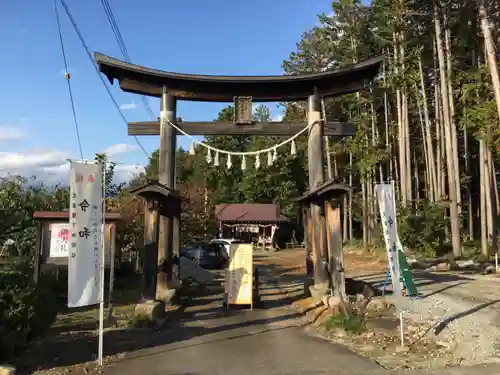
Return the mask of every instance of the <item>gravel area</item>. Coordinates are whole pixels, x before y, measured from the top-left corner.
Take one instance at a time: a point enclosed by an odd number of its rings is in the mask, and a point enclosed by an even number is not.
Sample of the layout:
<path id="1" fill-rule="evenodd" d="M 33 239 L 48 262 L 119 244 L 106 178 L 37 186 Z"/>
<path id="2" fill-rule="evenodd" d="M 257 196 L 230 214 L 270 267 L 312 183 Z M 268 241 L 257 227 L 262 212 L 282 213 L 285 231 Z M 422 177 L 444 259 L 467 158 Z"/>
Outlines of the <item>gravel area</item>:
<path id="1" fill-rule="evenodd" d="M 500 278 L 495 275 L 484 275 L 449 272 L 434 272 L 414 271 L 414 277 L 422 297 L 414 300 L 404 298 L 405 316 L 409 337 L 419 337 L 425 335 L 434 339 L 441 345 L 449 348 L 452 353 L 452 361 L 448 358 L 444 359 L 447 365 L 454 364 L 471 365 L 489 362 L 500 362 Z M 375 286 L 381 288 L 384 282 L 386 266 L 372 257 L 353 251 L 345 251 L 348 276 L 371 282 Z M 301 252 L 293 250 L 274 254 L 269 259 L 270 263 L 278 264 L 289 269 L 294 263 L 301 264 L 303 257 Z M 435 358 L 438 367 L 439 358 Z"/>
<path id="2" fill-rule="evenodd" d="M 451 348 L 454 363 L 473 364 L 488 362 L 500 362 L 500 318 L 498 310 L 500 299 L 500 283 L 489 278 L 431 274 L 419 274 L 417 278 L 423 298 L 411 300 L 405 299 L 405 316 L 408 321 L 423 325 L 426 329 L 425 334 L 432 337 L 438 342 Z"/>

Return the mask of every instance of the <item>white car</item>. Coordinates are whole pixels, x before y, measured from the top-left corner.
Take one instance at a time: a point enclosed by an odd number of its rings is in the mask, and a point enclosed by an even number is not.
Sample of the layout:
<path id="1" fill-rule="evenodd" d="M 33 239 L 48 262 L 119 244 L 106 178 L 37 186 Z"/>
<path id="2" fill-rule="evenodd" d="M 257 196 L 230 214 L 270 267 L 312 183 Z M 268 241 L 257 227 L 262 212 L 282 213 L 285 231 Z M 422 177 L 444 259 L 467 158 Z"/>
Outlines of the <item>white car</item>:
<path id="1" fill-rule="evenodd" d="M 211 241 L 211 243 L 222 245 L 222 246 L 224 250 L 223 255 L 226 260 L 228 260 L 229 259 L 230 247 L 231 244 L 236 244 L 243 243 L 243 241 L 235 239 L 229 239 L 219 238 Z"/>

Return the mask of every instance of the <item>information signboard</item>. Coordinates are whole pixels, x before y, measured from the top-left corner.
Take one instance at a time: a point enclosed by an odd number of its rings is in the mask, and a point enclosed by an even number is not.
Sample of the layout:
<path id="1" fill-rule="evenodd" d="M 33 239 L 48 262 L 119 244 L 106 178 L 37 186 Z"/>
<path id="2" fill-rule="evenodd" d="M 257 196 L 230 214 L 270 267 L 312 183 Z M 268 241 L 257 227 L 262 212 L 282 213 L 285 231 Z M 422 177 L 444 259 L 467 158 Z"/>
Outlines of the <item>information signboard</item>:
<path id="1" fill-rule="evenodd" d="M 243 304 L 252 305 L 253 299 L 253 244 L 232 244 L 230 247 L 230 253 L 229 264 L 226 276 L 226 284 L 227 304 Z"/>

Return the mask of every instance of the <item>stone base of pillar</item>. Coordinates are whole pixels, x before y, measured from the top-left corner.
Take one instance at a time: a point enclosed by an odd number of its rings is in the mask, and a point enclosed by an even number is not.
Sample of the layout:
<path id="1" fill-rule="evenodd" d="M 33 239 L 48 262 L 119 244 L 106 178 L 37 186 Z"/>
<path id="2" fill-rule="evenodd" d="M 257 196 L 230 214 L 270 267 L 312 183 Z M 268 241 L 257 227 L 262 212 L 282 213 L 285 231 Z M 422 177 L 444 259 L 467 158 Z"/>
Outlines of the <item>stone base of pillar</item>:
<path id="1" fill-rule="evenodd" d="M 321 283 L 323 284 L 311 285 L 309 288 L 310 294 L 312 298 L 314 303 L 319 303 L 323 301 L 323 299 L 328 293 L 329 286 L 328 283 Z"/>
<path id="2" fill-rule="evenodd" d="M 165 304 L 160 301 L 144 301 L 135 305 L 134 316 L 144 318 L 154 323 L 158 321 L 163 319 L 166 315 L 165 310 Z"/>
<path id="3" fill-rule="evenodd" d="M 15 367 L 8 365 L 0 365 L 0 375 L 14 375 L 16 374 L 16 370 Z"/>
<path id="4" fill-rule="evenodd" d="M 164 283 L 158 284 L 156 294 L 156 300 L 161 301 L 167 306 L 175 304 L 178 302 L 181 283 L 179 280 L 169 280 Z"/>

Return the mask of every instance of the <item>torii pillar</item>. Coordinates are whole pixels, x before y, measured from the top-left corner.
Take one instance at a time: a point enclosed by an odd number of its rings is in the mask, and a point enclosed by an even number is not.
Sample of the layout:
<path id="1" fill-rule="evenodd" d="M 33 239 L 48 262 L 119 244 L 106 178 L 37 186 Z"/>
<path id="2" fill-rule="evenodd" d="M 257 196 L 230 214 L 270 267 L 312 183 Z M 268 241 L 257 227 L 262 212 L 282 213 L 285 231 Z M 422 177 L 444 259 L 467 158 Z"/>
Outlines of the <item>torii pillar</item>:
<path id="1" fill-rule="evenodd" d="M 309 287 L 312 295 L 319 296 L 326 294 L 329 287 L 329 281 L 328 274 L 324 265 L 327 261 L 326 236 L 326 229 L 324 217 L 322 214 L 322 207 L 311 203 L 307 211 L 308 217 L 306 221 L 308 228 L 307 228 L 310 250 L 306 252 L 306 265 L 312 261 L 314 276 L 314 285 Z M 325 179 L 324 166 L 324 131 L 323 122 L 321 118 L 321 99 L 316 90 L 308 99 L 308 110 L 307 114 L 309 127 L 308 142 L 308 161 L 309 191 L 313 191 L 323 185 Z"/>
<path id="2" fill-rule="evenodd" d="M 179 222 L 178 218 L 170 216 L 160 216 L 159 225 L 159 238 L 157 264 L 156 299 L 166 303 L 170 303 L 175 294 L 175 288 L 169 286 L 169 283 L 177 283 L 172 274 L 172 264 L 170 261 L 176 253 L 179 257 Z M 176 119 L 177 100 L 175 96 L 168 94 L 165 85 L 161 96 L 160 117 L 160 142 L 158 166 L 158 178 L 159 182 L 169 189 L 175 191 L 175 169 L 176 163 L 175 159 L 176 147 L 176 131 L 168 122 L 175 123 Z"/>

